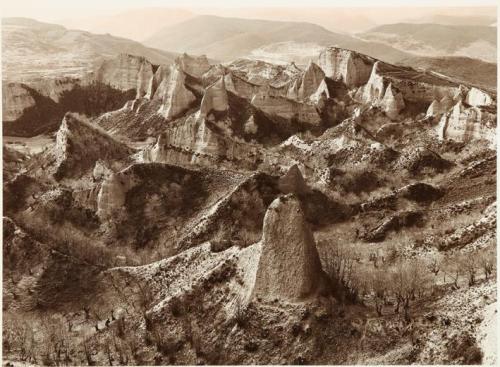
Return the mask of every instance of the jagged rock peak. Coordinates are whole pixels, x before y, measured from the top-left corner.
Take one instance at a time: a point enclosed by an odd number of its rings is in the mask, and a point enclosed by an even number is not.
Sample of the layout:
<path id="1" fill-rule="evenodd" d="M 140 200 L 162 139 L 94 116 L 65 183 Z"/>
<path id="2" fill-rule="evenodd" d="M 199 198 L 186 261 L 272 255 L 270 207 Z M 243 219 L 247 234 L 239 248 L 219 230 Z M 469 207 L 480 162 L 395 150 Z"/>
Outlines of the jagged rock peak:
<path id="1" fill-rule="evenodd" d="M 357 53 L 353 51 L 335 47 L 328 47 L 319 54 L 319 65 L 326 75 L 326 76 L 336 80 L 341 80 L 350 88 L 361 86 L 367 82 L 370 76 L 374 64 L 376 60 L 365 55 Z"/>
<path id="2" fill-rule="evenodd" d="M 325 74 L 321 68 L 316 64 L 311 61 L 308 65 L 302 77 L 300 86 L 298 92 L 298 100 L 304 100 L 308 98 L 317 91 L 319 86 L 325 78 Z"/>
<path id="3" fill-rule="evenodd" d="M 164 65 L 160 65 L 156 70 L 153 76 L 149 81 L 146 95 L 144 97 L 148 99 L 162 99 L 164 95 L 161 93 L 160 88 L 162 81 L 167 80 L 171 70 L 170 66 Z"/>
<path id="4" fill-rule="evenodd" d="M 176 66 L 173 66 L 167 79 L 164 80 L 157 91 L 163 93 L 162 104 L 158 112 L 165 118 L 169 120 L 177 117 L 186 111 L 196 99 L 193 93 L 187 89 L 184 83 L 185 81 L 185 73 Z"/>
<path id="5" fill-rule="evenodd" d="M 300 301 L 316 294 L 320 290 L 325 277 L 319 257 L 313 235 L 305 218 L 299 199 L 293 193 L 285 196 L 280 196 L 271 203 L 265 215 L 263 229 L 262 248 L 253 290 L 253 297 L 271 300 L 278 298 L 288 301 Z"/>
<path id="6" fill-rule="evenodd" d="M 222 76 L 214 83 L 206 88 L 201 102 L 200 111 L 200 117 L 206 117 L 211 111 L 222 112 L 227 111 L 229 107 L 228 100 L 227 90 L 226 89 L 224 76 Z"/>
<path id="7" fill-rule="evenodd" d="M 182 55 L 176 58 L 175 63 L 180 66 L 181 70 L 188 74 L 197 78 L 199 78 L 210 69 L 210 65 L 206 56 L 207 55 L 195 56 L 191 56 L 184 52 Z"/>
<path id="8" fill-rule="evenodd" d="M 286 174 L 279 178 L 279 185 L 280 191 L 286 194 L 292 193 L 300 195 L 304 194 L 308 191 L 308 187 L 298 166 L 294 163 L 288 170 Z"/>

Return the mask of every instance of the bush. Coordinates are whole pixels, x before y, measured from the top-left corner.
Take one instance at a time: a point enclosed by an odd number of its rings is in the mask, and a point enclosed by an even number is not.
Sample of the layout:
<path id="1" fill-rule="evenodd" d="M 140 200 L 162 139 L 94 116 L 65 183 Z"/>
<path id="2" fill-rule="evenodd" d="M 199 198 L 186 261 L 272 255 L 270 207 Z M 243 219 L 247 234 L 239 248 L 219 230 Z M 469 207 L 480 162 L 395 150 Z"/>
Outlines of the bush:
<path id="1" fill-rule="evenodd" d="M 462 364 L 470 365 L 474 365 L 481 364 L 483 358 L 483 354 L 480 348 L 477 346 L 475 338 L 467 332 L 465 332 L 460 335 L 452 340 L 448 346 L 448 357 L 450 358 L 450 362 L 454 362 Z"/>

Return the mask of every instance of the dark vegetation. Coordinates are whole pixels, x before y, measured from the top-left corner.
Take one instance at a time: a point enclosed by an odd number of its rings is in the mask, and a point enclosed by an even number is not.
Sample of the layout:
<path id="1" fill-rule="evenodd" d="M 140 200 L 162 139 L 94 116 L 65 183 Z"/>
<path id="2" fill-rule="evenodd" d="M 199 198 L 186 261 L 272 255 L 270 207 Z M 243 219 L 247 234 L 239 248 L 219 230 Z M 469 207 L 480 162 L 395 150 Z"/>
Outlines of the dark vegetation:
<path id="1" fill-rule="evenodd" d="M 3 134 L 25 137 L 30 137 L 49 132 L 55 131 L 60 124 L 61 120 L 66 112 L 77 112 L 82 113 L 88 116 L 96 116 L 104 112 L 118 109 L 122 107 L 126 101 L 135 98 L 135 91 L 131 90 L 126 92 L 120 91 L 108 85 L 98 82 L 93 82 L 87 85 L 76 84 L 72 90 L 65 91 L 61 94 L 58 104 L 49 98 L 42 95 L 32 88 L 26 87 L 35 100 L 35 105 L 25 110 L 22 116 L 18 120 L 11 122 L 3 122 Z"/>

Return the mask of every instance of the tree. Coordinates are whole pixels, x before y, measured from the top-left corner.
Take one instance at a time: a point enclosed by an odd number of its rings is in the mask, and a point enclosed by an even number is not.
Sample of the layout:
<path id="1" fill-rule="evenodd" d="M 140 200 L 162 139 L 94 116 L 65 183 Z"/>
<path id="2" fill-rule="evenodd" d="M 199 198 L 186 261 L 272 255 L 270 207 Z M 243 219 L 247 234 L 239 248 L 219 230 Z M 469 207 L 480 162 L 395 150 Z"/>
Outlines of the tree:
<path id="1" fill-rule="evenodd" d="M 495 265 L 496 259 L 494 249 L 493 251 L 489 250 L 491 251 L 485 251 L 480 254 L 478 258 L 478 261 L 479 265 L 482 269 L 486 279 L 490 279 L 488 278 L 492 275 Z"/>
<path id="2" fill-rule="evenodd" d="M 370 272 L 368 276 L 368 280 L 369 288 L 372 293 L 374 297 L 376 313 L 380 316 L 382 316 L 383 306 L 386 301 L 388 294 L 388 282 L 389 280 L 386 271 L 382 270 L 375 270 Z"/>
<path id="3" fill-rule="evenodd" d="M 463 270 L 467 274 L 469 287 L 475 285 L 478 265 L 478 258 L 472 254 L 462 254 L 458 256 L 458 264 Z"/>
<path id="4" fill-rule="evenodd" d="M 347 294 L 347 298 L 352 302 L 357 301 L 359 290 L 358 288 L 359 282 L 355 276 L 356 268 L 356 264 L 359 258 L 359 254 L 346 245 L 337 245 L 330 248 L 325 253 L 323 257 L 323 268 L 333 282 L 342 286 L 342 287 Z"/>
<path id="5" fill-rule="evenodd" d="M 418 260 L 406 261 L 401 260 L 394 268 L 391 275 L 392 292 L 396 300 L 395 313 L 399 313 L 401 305 L 403 307 L 405 320 L 408 322 L 410 321 L 410 302 L 418 297 L 423 297 L 429 286 L 429 280 L 426 275 L 424 263 Z"/>
<path id="6" fill-rule="evenodd" d="M 459 260 L 459 256 L 454 256 L 452 257 L 448 257 L 445 262 L 444 265 L 443 275 L 446 276 L 446 275 L 450 276 L 453 282 L 453 286 L 456 290 L 460 287 L 458 282 L 461 274 L 462 274 L 464 269 L 463 269 L 461 264 Z"/>

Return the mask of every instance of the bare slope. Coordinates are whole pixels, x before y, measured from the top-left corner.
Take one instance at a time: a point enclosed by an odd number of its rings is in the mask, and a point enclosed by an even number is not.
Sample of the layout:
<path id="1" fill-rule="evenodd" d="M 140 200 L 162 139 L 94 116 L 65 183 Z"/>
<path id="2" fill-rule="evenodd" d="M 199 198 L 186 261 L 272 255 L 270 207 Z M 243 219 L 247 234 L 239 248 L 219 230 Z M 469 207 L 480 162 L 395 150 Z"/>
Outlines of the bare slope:
<path id="1" fill-rule="evenodd" d="M 115 56 L 121 53 L 127 53 L 144 56 L 154 63 L 170 63 L 176 55 L 171 53 L 146 47 L 138 42 L 105 34 L 95 34 L 79 30 L 68 29 L 59 25 L 40 22 L 32 19 L 24 18 L 3 18 L 2 23 L 2 67 L 3 79 L 15 81 L 25 81 L 41 77 L 82 76 L 91 69 L 93 64 L 100 59 Z"/>

